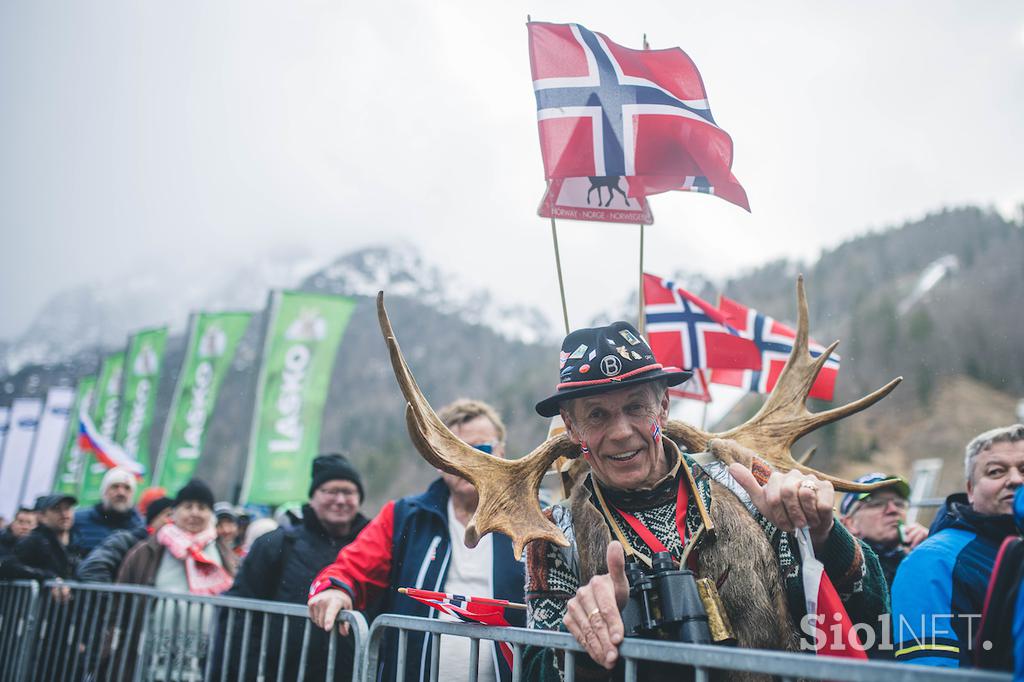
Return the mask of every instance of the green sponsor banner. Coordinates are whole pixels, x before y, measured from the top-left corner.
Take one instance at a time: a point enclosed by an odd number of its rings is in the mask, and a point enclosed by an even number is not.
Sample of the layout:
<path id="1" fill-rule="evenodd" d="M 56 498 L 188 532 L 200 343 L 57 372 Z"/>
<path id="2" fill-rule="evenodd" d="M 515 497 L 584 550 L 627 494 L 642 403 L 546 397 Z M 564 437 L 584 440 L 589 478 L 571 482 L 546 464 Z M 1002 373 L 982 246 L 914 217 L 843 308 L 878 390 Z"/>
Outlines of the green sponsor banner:
<path id="1" fill-rule="evenodd" d="M 242 494 L 243 502 L 272 505 L 307 497 L 310 477 L 310 465 L 318 450 L 323 412 L 336 353 L 355 305 L 349 298 L 294 292 L 273 292 L 269 306 L 263 358 L 260 370 L 246 473 Z"/>
<path id="2" fill-rule="evenodd" d="M 124 375 L 121 399 L 122 405 L 114 440 L 121 445 L 128 457 L 141 463 L 146 469 L 143 485 L 150 479 L 152 473 L 149 440 L 150 433 L 167 336 L 167 327 L 140 331 L 130 338 L 124 368 Z"/>
<path id="3" fill-rule="evenodd" d="M 244 335 L 252 317 L 252 313 L 231 312 L 227 313 L 201 313 L 192 317 L 186 352 L 173 397 L 153 475 L 153 483 L 172 491 L 178 490 L 191 478 L 202 450 L 205 433 L 224 377 L 231 364 L 239 343 Z"/>
<path id="4" fill-rule="evenodd" d="M 79 415 L 81 411 L 90 412 L 94 401 L 94 392 L 98 377 L 90 376 L 81 379 L 78 383 L 72 411 L 69 418 L 65 440 L 56 471 L 55 478 L 52 488 L 55 493 L 79 496 L 80 488 L 85 470 L 86 460 L 77 444 L 79 428 Z"/>
<path id="5" fill-rule="evenodd" d="M 121 387 L 125 356 L 124 352 L 107 355 L 101 367 L 94 392 L 92 418 L 97 428 L 104 436 L 113 439 L 116 431 L 120 406 Z M 88 455 L 85 461 L 85 469 L 80 490 L 79 501 L 81 507 L 97 502 L 100 498 L 99 487 L 107 467 L 97 461 L 93 455 Z"/>

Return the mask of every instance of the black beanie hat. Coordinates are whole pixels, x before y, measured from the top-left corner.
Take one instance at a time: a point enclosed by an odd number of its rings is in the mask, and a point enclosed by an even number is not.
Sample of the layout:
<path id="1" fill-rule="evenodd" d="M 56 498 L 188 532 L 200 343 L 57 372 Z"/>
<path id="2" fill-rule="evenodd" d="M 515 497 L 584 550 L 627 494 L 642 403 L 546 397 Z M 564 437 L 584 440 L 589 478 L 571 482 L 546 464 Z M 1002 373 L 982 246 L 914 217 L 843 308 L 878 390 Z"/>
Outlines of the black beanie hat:
<path id="1" fill-rule="evenodd" d="M 174 506 L 175 501 L 165 496 L 156 499 L 151 502 L 146 509 L 145 516 L 147 526 L 151 525 L 154 519 L 163 511 Z"/>
<path id="2" fill-rule="evenodd" d="M 308 495 L 312 497 L 316 489 L 325 483 L 332 480 L 347 480 L 352 482 L 358 489 L 361 503 L 364 497 L 364 491 L 360 475 L 347 459 L 342 454 L 333 453 L 317 456 L 314 460 L 312 466 L 312 480 Z"/>
<path id="3" fill-rule="evenodd" d="M 185 501 L 194 501 L 202 503 L 212 510 L 214 503 L 214 497 L 211 490 L 205 483 L 198 479 L 191 479 L 185 486 L 180 489 L 174 501 L 174 506 L 178 506 Z"/>

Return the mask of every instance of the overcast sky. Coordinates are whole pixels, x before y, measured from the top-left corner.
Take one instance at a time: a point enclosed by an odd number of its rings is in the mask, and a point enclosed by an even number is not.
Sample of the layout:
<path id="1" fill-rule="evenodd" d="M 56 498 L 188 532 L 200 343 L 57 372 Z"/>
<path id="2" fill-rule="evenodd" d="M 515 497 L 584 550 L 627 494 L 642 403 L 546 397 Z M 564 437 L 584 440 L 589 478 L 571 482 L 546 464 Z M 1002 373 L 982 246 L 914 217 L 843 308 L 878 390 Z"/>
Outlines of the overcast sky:
<path id="1" fill-rule="evenodd" d="M 701 69 L 716 120 L 735 140 L 734 172 L 750 196 L 751 215 L 717 198 L 675 192 L 651 198 L 656 224 L 647 230 L 647 269 L 661 274 L 686 268 L 721 277 L 782 256 L 806 258 L 865 231 L 911 220 L 943 206 L 977 203 L 1010 213 L 1024 198 L 1024 7 L 1020 2 L 599 2 L 520 2 L 154 1 L 6 0 L 0 11 L 0 338 L 22 332 L 46 297 L 75 284 L 128 276 L 159 265 L 169 276 L 198 253 L 232 264 L 295 245 L 329 257 L 358 246 L 382 242 L 413 241 L 428 258 L 498 292 L 503 299 L 539 305 L 557 322 L 560 316 L 549 223 L 535 215 L 544 188 L 527 51 L 526 19 L 582 24 L 637 49 L 645 31 L 653 48 L 681 46 Z M 562 221 L 559 228 L 571 318 L 581 325 L 593 311 L 622 300 L 636 283 L 637 228 Z"/>

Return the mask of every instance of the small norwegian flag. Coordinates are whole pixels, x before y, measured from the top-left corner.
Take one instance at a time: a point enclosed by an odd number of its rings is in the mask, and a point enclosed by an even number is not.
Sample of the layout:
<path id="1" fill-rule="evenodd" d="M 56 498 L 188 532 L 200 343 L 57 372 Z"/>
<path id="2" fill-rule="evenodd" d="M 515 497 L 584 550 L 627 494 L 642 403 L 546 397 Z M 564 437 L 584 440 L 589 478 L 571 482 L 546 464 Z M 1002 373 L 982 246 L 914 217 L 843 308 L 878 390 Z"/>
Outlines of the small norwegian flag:
<path id="1" fill-rule="evenodd" d="M 510 626 L 503 612 L 507 608 L 526 608 L 521 604 L 516 604 L 505 600 L 477 597 L 472 597 L 412 588 L 400 588 L 399 592 L 417 601 L 464 622 L 471 622 L 493 626 Z M 509 666 L 513 664 L 512 650 L 506 642 L 495 641 L 495 645 L 498 647 Z"/>
<path id="2" fill-rule="evenodd" d="M 646 333 L 656 360 L 663 365 L 692 369 L 730 368 L 735 369 L 759 369 L 761 365 L 761 353 L 755 344 L 729 325 L 724 315 L 713 306 L 667 280 L 645 273 L 644 282 Z"/>
<path id="3" fill-rule="evenodd" d="M 796 334 L 793 329 L 766 315 L 721 295 L 718 309 L 724 314 L 730 326 L 737 330 L 740 335 L 753 341 L 759 349 L 762 357 L 761 367 L 754 370 L 731 370 L 715 369 L 710 376 L 711 383 L 740 387 L 754 393 L 765 394 L 771 393 L 790 355 Z M 832 401 L 840 364 L 840 356 L 834 352 L 825 363 L 815 380 L 808 397 Z M 819 357 L 826 348 L 811 339 L 808 344 L 808 350 L 813 357 Z"/>

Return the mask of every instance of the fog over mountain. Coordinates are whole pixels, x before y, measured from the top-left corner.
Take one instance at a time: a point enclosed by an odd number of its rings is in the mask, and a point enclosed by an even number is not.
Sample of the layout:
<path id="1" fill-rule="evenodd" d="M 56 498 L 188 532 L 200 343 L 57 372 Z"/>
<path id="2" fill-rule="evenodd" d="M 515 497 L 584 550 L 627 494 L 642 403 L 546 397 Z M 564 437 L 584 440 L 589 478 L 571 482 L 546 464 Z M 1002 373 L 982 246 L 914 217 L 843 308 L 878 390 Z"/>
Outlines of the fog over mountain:
<path id="1" fill-rule="evenodd" d="M 377 325 L 374 296 L 383 289 L 394 326 L 416 379 L 435 408 L 461 396 L 486 399 L 498 407 L 509 425 L 509 450 L 514 456 L 529 451 L 546 436 L 547 423 L 533 412 L 533 404 L 552 389 L 561 327 L 539 311 L 466 285 L 443 264 L 433 264 L 411 247 L 374 246 L 326 258 L 303 253 L 278 254 L 235 271 L 196 269 L 190 282 L 166 281 L 154 272 L 117 282 L 88 285 L 57 294 L 40 310 L 28 333 L 0 344 L 0 402 L 17 395 L 43 393 L 49 385 L 68 384 L 96 370 L 101 354 L 123 347 L 128 333 L 148 325 L 167 324 L 171 329 L 152 438 L 157 440 L 182 358 L 187 312 L 202 309 L 262 309 L 270 287 L 283 287 L 351 296 L 358 302 L 335 362 L 321 437 L 321 450 L 346 450 L 365 471 L 372 503 L 419 488 L 430 470 L 413 450 L 405 431 L 403 405 Z M 1015 406 L 1024 393 L 1024 322 L 1015 312 L 1024 298 L 1024 226 L 989 210 L 967 207 L 937 211 L 918 220 L 848 240 L 812 262 L 777 261 L 718 282 L 693 269 L 662 273 L 712 302 L 721 293 L 785 322 L 796 320 L 796 273 L 805 274 L 812 334 L 823 343 L 839 338 L 842 358 L 835 404 L 855 399 L 899 375 L 905 382 L 879 406 L 805 437 L 794 450 L 820 447 L 815 465 L 826 471 L 854 476 L 872 468 L 907 473 L 914 458 L 940 456 L 949 464 L 940 485 L 954 490 L 964 442 L 980 430 L 1016 420 Z M 226 498 L 234 494 L 243 466 L 251 413 L 262 323 L 258 314 L 242 343 L 216 405 L 198 471 Z M 636 317 L 636 290 L 608 291 L 608 310 L 591 321 L 595 324 Z M 753 414 L 762 398 L 748 395 L 725 419 L 722 429 Z M 831 406 L 812 400 L 812 411 Z"/>

